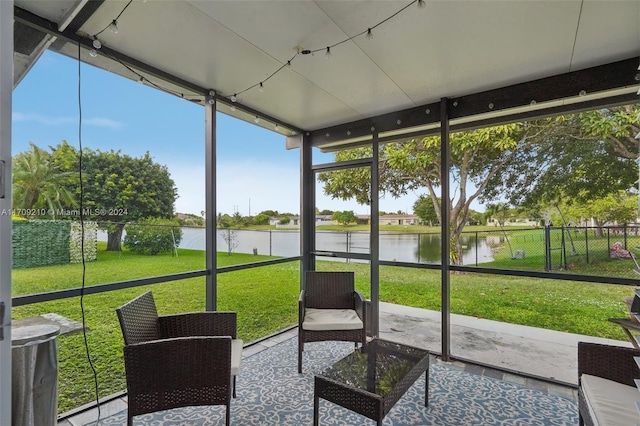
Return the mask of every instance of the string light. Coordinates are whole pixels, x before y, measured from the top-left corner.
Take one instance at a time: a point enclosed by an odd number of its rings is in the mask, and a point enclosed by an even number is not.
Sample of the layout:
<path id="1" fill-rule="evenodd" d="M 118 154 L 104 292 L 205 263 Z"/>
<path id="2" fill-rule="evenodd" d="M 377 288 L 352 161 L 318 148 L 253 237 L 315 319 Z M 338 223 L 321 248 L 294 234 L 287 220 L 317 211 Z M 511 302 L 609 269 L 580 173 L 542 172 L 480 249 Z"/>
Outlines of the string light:
<path id="1" fill-rule="evenodd" d="M 368 39 L 373 39 L 373 30 L 406 10 L 413 4 L 417 4 L 418 8 L 425 8 L 426 4 L 425 0 L 413 0 L 391 15 L 374 25 L 361 32 L 347 38 L 338 42 L 323 48 L 313 49 L 303 49 L 302 47 L 298 47 L 295 55 L 266 78 L 263 82 L 265 82 L 286 67 L 289 68 L 292 66 L 292 61 L 299 55 L 309 55 L 314 56 L 314 53 L 318 52 L 325 51 L 325 58 L 328 58 L 332 56 L 331 49 L 363 35 Z M 248 91 L 257 86 L 261 86 L 259 84 L 255 84 L 235 93 L 239 94 Z"/>
<path id="2" fill-rule="evenodd" d="M 108 27 L 108 28 L 112 33 L 117 34 L 118 34 L 119 30 L 118 31 L 117 21 L 115 20 L 113 20 L 109 26 Z"/>
<path id="3" fill-rule="evenodd" d="M 403 12 L 408 8 L 415 3 L 419 9 L 424 9 L 426 6 L 426 0 L 413 0 L 391 15 L 374 25 L 361 32 L 340 41 L 325 48 L 313 49 L 305 49 L 299 48 L 294 56 L 277 69 L 264 80 L 235 93 L 231 96 L 223 96 L 229 99 L 234 104 L 237 100 L 238 95 L 254 88 L 257 87 L 260 92 L 264 92 L 264 83 L 278 73 L 284 68 L 291 68 L 293 60 L 300 54 L 314 56 L 314 53 L 325 50 L 325 58 L 329 59 L 332 55 L 331 48 L 338 46 L 363 35 L 369 40 L 373 38 L 373 30 Z M 101 48 L 102 44 L 96 37 L 108 29 L 115 34 L 119 33 L 118 21 L 127 8 L 133 3 L 133 0 L 129 0 L 119 14 L 103 29 L 92 36 L 94 49 L 89 50 L 90 57 L 97 57 L 98 53 L 97 50 Z M 144 80 L 153 86 L 170 93 L 174 93 L 184 98 L 183 94 L 159 86 L 148 80 Z M 143 81 L 143 77 L 125 64 L 116 57 L 111 57 L 140 77 L 140 81 Z M 233 104 L 230 109 L 235 112 L 235 107 Z M 255 120 L 256 124 L 260 119 L 256 116 Z M 640 65 L 638 69 L 640 72 Z"/>

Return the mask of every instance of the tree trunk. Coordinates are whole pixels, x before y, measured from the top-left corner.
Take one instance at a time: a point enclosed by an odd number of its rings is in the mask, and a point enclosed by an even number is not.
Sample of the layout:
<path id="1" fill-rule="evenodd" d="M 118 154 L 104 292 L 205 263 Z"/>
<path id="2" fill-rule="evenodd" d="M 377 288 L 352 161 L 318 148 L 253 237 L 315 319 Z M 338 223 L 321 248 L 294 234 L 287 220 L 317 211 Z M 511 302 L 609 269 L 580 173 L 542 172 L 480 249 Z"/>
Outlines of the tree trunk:
<path id="1" fill-rule="evenodd" d="M 117 224 L 113 230 L 109 230 L 108 232 L 107 251 L 122 251 L 121 246 L 122 236 L 124 224 Z"/>
<path id="2" fill-rule="evenodd" d="M 596 218 L 594 219 L 595 225 L 595 237 L 597 238 L 601 238 L 604 236 L 603 229 L 601 223 L 602 222 L 598 219 Z"/>

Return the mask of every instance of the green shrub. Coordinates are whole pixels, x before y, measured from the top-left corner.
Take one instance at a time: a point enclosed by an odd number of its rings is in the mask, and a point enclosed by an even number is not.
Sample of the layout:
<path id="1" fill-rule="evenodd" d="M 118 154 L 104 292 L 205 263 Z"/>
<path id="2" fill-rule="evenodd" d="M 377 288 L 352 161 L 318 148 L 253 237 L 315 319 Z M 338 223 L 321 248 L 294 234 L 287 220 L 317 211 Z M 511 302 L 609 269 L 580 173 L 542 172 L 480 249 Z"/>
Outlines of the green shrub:
<path id="1" fill-rule="evenodd" d="M 138 254 L 155 255 L 161 253 L 165 253 L 172 252 L 174 248 L 178 246 L 182 236 L 182 233 L 178 221 L 171 219 L 149 218 L 140 221 L 136 224 L 127 225 L 125 229 L 126 233 L 124 240 L 124 246 L 133 252 Z"/>

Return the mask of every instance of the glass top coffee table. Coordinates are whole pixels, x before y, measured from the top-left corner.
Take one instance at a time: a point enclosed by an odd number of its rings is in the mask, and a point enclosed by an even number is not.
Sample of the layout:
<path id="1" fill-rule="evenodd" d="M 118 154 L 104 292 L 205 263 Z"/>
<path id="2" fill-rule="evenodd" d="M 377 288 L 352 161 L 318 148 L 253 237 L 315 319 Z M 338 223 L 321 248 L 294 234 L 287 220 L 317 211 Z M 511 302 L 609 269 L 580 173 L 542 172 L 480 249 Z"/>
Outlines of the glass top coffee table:
<path id="1" fill-rule="evenodd" d="M 325 399 L 376 421 L 378 425 L 382 425 L 383 418 L 418 378 L 425 372 L 425 408 L 428 404 L 428 381 L 429 351 L 379 339 L 374 339 L 363 349 L 357 350 L 334 364 L 320 375 L 315 376 L 314 391 L 314 426 L 319 424 L 319 398 Z"/>

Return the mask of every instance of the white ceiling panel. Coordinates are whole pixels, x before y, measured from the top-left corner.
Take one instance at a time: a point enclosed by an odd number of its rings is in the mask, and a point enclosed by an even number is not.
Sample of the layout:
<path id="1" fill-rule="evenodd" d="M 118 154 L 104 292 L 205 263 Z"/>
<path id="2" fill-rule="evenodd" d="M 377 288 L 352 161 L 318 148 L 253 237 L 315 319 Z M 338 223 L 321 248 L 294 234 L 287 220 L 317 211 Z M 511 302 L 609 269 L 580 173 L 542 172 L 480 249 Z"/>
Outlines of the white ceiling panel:
<path id="1" fill-rule="evenodd" d="M 640 54 L 640 1 L 631 1 L 613 0 L 595 1 L 585 1 L 583 6 L 573 56 L 572 70 L 585 68 L 603 63 L 616 61 Z"/>
<path id="2" fill-rule="evenodd" d="M 92 35 L 102 30 L 127 6 L 118 23 L 118 35 L 105 30 L 98 36 L 104 45 L 174 76 L 227 97 L 237 92 L 240 103 L 301 129 L 312 130 L 437 101 L 443 97 L 456 97 L 559 74 L 636 56 L 640 53 L 640 0 L 425 0 L 426 7 L 420 8 L 409 0 L 215 0 L 134 0 L 110 0 L 104 2 L 80 29 L 83 34 Z M 16 4 L 47 19 L 60 20 L 81 1 L 16 0 Z M 372 40 L 361 36 L 334 47 L 330 59 L 325 59 L 325 47 L 347 39 L 388 18 L 386 22 L 374 28 Z M 100 57 L 89 61 L 132 79 L 136 76 L 116 62 Z M 296 54 L 297 48 L 322 50 L 313 55 L 300 55 L 275 75 L 270 76 Z M 244 90 L 261 82 L 265 83 L 263 94 L 256 88 Z M 58 47 L 71 56 L 73 49 Z M 395 12 L 408 5 L 406 10 L 390 18 Z"/>
<path id="3" fill-rule="evenodd" d="M 417 104 L 434 101 L 442 97 L 472 93 L 528 79 L 538 78 L 569 70 L 572 49 L 580 2 L 576 1 L 516 1 L 446 1 L 428 2 L 424 9 L 416 9 L 398 16 L 376 30 L 372 40 L 358 38 L 356 42 Z M 342 26 L 347 26 L 348 6 L 338 2 L 329 2 L 328 13 Z M 397 28 L 410 29 L 398 32 Z"/>
<path id="4" fill-rule="evenodd" d="M 322 50 L 313 54 L 299 55 L 293 60 L 291 70 L 364 116 L 386 112 L 391 108 L 414 106 L 411 101 L 377 65 L 352 42 L 345 43 L 333 49 L 331 59 L 327 60 L 324 49 L 349 37 L 314 2 L 269 2 L 243 1 L 237 6 L 228 2 L 205 2 L 200 1 L 191 3 L 244 40 L 249 40 L 261 51 L 277 60 L 279 66 L 294 57 L 300 49 Z M 254 77 L 252 84 L 267 78 L 277 67 Z M 257 20 L 271 23 L 266 26 L 255 25 Z M 268 91 L 269 82 L 265 82 L 264 87 Z M 238 7 L 242 8 L 243 14 L 238 14 Z M 352 73 L 346 70 L 359 70 Z"/>

